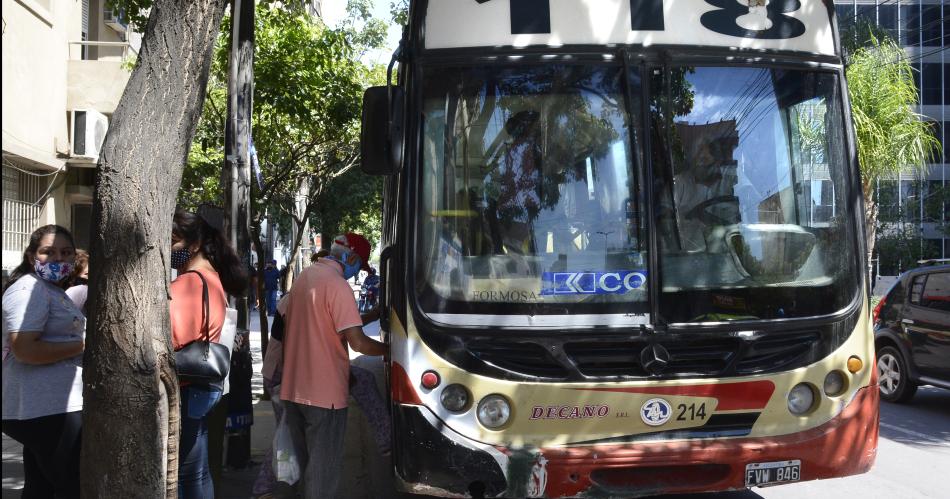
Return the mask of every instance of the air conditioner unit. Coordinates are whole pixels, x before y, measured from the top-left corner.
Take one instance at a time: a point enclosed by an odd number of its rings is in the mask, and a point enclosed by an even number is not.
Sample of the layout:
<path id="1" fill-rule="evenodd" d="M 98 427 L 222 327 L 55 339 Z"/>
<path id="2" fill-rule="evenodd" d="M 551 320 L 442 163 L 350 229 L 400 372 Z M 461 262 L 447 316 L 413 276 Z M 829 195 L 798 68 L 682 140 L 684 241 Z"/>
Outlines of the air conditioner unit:
<path id="1" fill-rule="evenodd" d="M 125 33 L 128 27 L 128 23 L 125 17 L 124 9 L 118 9 L 114 10 L 110 9 L 104 9 L 103 14 L 103 20 L 104 24 L 119 33 Z"/>
<path id="2" fill-rule="evenodd" d="M 71 133 L 72 145 L 71 158 L 96 162 L 108 128 L 108 117 L 94 110 L 88 109 L 78 109 L 71 112 Z"/>

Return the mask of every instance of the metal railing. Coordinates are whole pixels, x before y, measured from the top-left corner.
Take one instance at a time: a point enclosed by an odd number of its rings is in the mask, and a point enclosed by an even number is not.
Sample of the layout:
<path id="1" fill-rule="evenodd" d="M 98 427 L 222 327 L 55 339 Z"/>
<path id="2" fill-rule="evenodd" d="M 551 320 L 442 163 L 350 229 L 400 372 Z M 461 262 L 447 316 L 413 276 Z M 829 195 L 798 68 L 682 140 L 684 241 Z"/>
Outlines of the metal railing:
<path id="1" fill-rule="evenodd" d="M 113 60 L 125 61 L 129 59 L 130 55 L 137 57 L 138 53 L 129 42 L 84 41 L 73 41 L 69 43 L 69 60 Z M 93 57 L 90 56 L 91 48 L 96 48 L 97 56 Z"/>
<path id="2" fill-rule="evenodd" d="M 27 246 L 30 236 L 35 229 L 37 220 L 42 210 L 42 206 L 31 203 L 3 198 L 2 202 L 3 224 L 2 234 L 3 242 L 2 246 L 4 251 L 22 251 Z"/>

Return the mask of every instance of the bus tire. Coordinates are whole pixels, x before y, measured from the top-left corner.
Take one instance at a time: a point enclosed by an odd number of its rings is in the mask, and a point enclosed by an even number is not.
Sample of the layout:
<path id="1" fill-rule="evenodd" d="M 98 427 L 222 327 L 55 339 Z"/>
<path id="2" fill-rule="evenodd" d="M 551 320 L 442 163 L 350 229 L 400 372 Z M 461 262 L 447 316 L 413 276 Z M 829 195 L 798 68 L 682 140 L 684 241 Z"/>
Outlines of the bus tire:
<path id="1" fill-rule="evenodd" d="M 909 401 L 917 391 L 917 384 L 911 380 L 908 365 L 904 357 L 898 349 L 892 346 L 885 346 L 878 351 L 878 357 L 877 366 L 879 378 L 878 382 L 881 398 L 889 402 L 899 403 Z"/>

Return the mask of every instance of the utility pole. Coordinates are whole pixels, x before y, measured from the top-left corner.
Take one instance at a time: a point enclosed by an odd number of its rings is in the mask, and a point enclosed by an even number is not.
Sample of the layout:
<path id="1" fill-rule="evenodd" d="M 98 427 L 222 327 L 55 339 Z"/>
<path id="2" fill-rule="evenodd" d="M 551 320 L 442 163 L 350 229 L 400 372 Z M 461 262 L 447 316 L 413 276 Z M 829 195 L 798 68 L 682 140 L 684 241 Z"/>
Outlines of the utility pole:
<path id="1" fill-rule="evenodd" d="M 250 151 L 253 98 L 254 0 L 232 0 L 231 37 L 228 89 L 228 110 L 225 145 L 226 149 L 222 186 L 226 186 L 225 226 L 227 235 L 246 269 L 250 269 L 250 196 L 251 192 Z M 231 296 L 231 306 L 237 309 L 237 334 L 239 347 L 232 352 L 231 372 L 229 376 L 230 392 L 227 397 L 227 463 L 234 468 L 243 468 L 248 464 L 250 453 L 250 428 L 253 423 L 251 395 L 251 382 L 252 367 L 250 349 L 248 298 Z M 210 448 L 208 454 L 222 455 L 223 449 Z"/>

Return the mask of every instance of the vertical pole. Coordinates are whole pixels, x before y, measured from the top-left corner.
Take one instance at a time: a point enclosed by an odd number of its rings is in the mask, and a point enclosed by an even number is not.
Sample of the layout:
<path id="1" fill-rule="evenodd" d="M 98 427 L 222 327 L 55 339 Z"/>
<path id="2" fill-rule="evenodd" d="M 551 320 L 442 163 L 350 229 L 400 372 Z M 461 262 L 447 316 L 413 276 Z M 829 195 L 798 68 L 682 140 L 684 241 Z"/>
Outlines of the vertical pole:
<path id="1" fill-rule="evenodd" d="M 231 39 L 228 90 L 228 113 L 226 131 L 226 162 L 225 167 L 228 177 L 227 203 L 226 207 L 228 236 L 245 268 L 250 268 L 250 156 L 251 122 L 253 101 L 254 0 L 232 0 Z M 233 350 L 231 372 L 229 376 L 228 414 L 227 465 L 241 469 L 247 465 L 250 454 L 250 427 L 253 422 L 251 391 L 252 364 L 250 349 L 248 298 L 231 296 L 231 306 L 237 309 L 237 348 Z"/>

